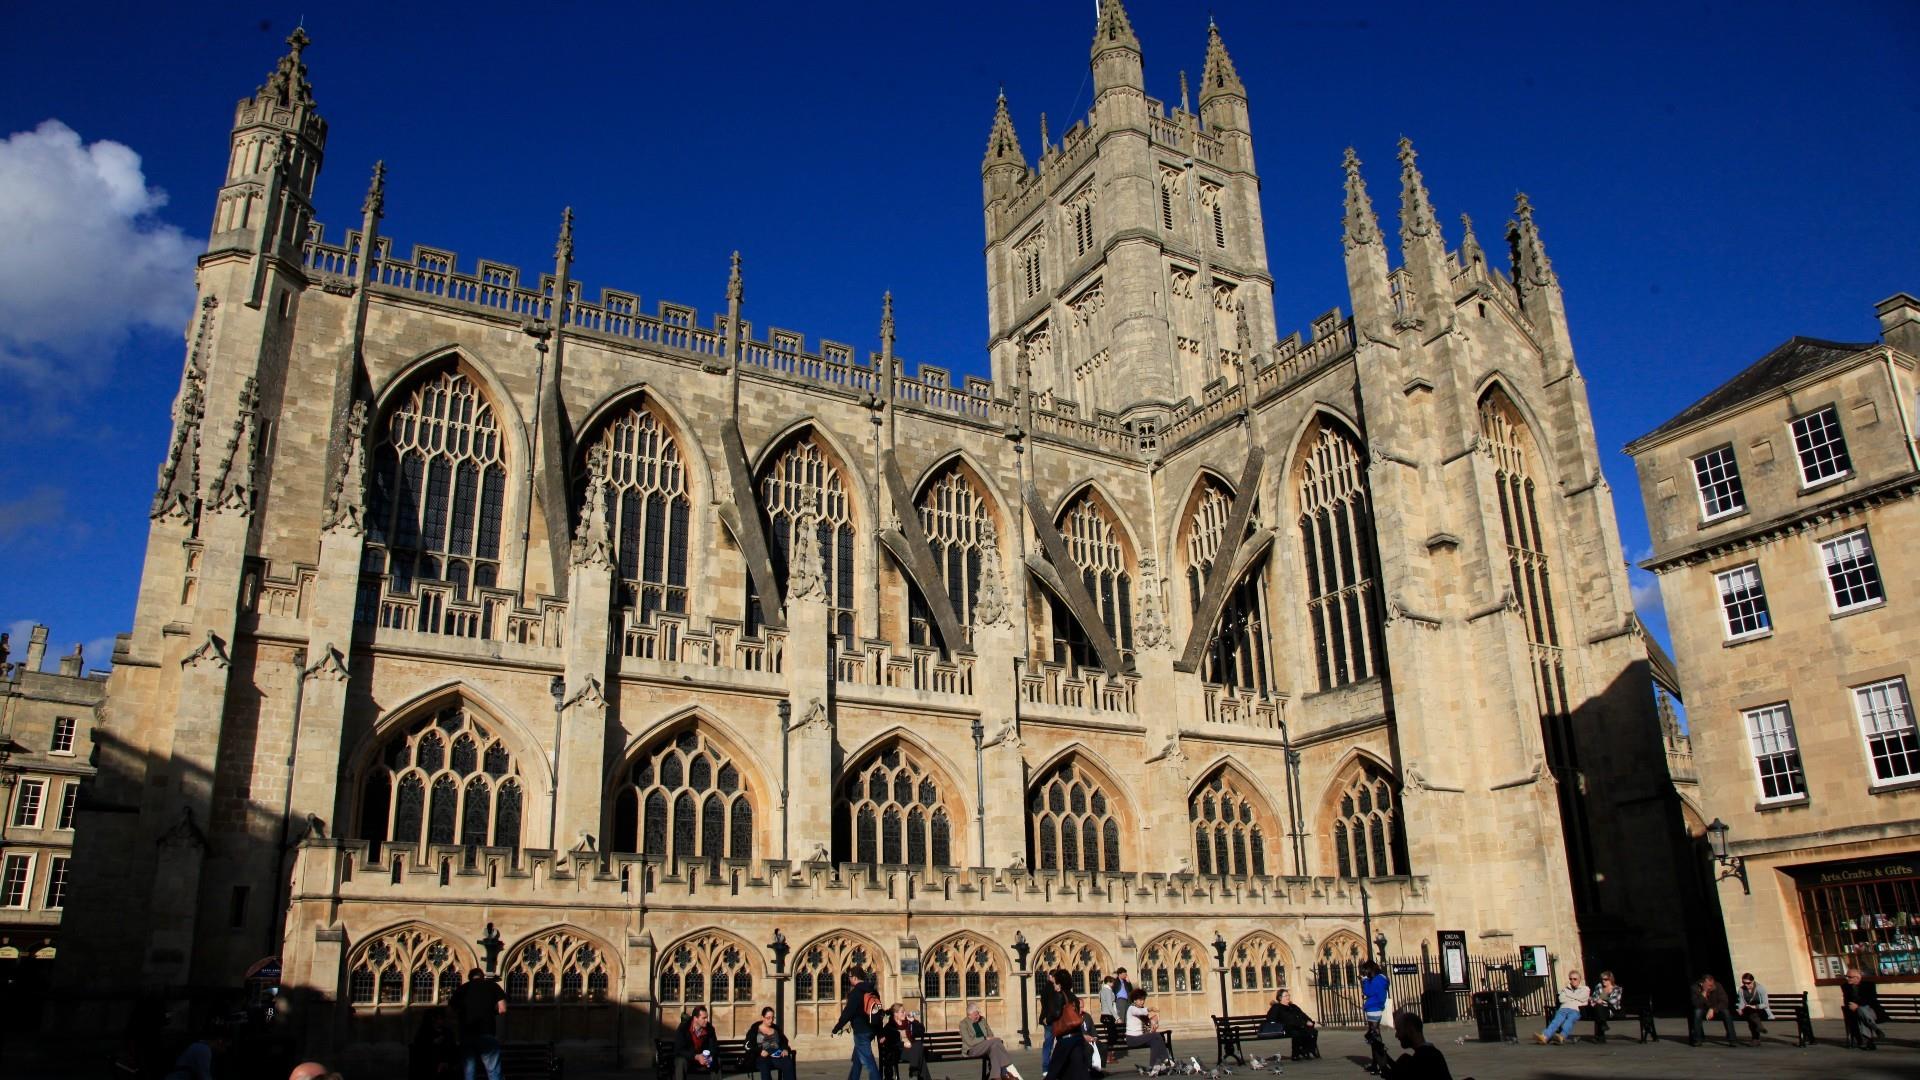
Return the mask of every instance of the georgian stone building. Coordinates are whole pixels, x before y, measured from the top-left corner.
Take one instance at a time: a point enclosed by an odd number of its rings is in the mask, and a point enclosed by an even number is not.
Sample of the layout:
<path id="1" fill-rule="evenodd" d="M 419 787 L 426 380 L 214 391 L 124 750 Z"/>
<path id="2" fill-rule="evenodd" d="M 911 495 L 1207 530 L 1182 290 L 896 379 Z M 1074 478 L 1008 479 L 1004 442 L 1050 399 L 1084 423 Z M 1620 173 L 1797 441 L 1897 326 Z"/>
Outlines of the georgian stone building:
<path id="1" fill-rule="evenodd" d="M 1175 1027 L 1204 1025 L 1225 979 L 1235 1012 L 1255 1010 L 1279 986 L 1348 980 L 1369 928 L 1403 956 L 1458 928 L 1486 955 L 1532 944 L 1649 971 L 1683 942 L 1671 884 L 1683 840 L 1613 518 L 1556 278 L 1524 198 L 1509 229 L 1512 275 L 1493 266 L 1468 227 L 1450 250 L 1410 146 L 1401 145 L 1399 268 L 1349 153 L 1343 243 L 1354 304 L 1283 336 L 1274 315 L 1247 95 L 1217 30 L 1209 31 L 1197 110 L 1146 95 L 1141 47 L 1118 0 L 1107 3 L 1092 47 L 1093 109 L 1030 159 L 1001 100 L 983 166 L 993 380 L 900 361 L 888 303 L 874 350 L 751 323 L 737 260 L 720 314 L 574 282 L 569 214 L 549 273 L 392 245 L 378 166 L 356 229 L 324 230 L 309 200 L 327 136 L 297 36 L 265 86 L 239 103 L 152 521 L 136 628 L 114 671 L 102 785 L 143 812 L 110 820 L 80 874 L 88 947 L 154 987 L 231 987 L 274 957 L 316 1044 L 392 1045 L 497 930 L 514 1037 L 561 1037 L 636 1059 L 696 1001 L 713 1005 L 726 1034 L 778 994 L 801 1047 L 823 1048 L 844 967 L 860 961 L 940 1028 L 975 997 L 1003 1031 L 1019 1027 L 1020 958 L 1087 979 L 1122 965 L 1156 988 Z"/>
<path id="2" fill-rule="evenodd" d="M 1920 301 L 1903 292 L 1877 304 L 1884 340 L 1852 343 L 1793 337 L 1632 445 L 1655 548 L 1646 567 L 1658 574 L 1687 697 L 1702 831 L 1709 818 L 1727 827 L 1717 889 L 1733 960 L 1775 992 L 1810 991 L 1817 1011 L 1839 1015 L 1841 978 L 1849 964 L 1900 992 L 1920 982 L 1920 751 L 1912 697 L 1920 637 L 1914 585 L 1920 575 L 1909 540 L 1920 527 L 1920 378 Z"/>

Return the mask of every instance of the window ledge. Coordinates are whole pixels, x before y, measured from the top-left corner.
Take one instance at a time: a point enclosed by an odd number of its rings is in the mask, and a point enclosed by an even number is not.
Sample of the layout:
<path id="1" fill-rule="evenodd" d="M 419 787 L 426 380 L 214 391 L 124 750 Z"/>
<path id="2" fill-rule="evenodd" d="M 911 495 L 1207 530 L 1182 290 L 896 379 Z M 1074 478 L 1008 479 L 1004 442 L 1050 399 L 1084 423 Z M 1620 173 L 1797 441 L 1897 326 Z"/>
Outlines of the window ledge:
<path id="1" fill-rule="evenodd" d="M 1725 511 L 1718 514 L 1702 518 L 1698 525 L 1699 530 L 1718 526 L 1730 521 L 1749 516 L 1751 508 L 1743 506 L 1736 509 Z"/>
<path id="2" fill-rule="evenodd" d="M 1762 631 L 1752 632 L 1723 640 L 1723 648 L 1731 648 L 1757 641 L 1766 640 L 1773 636 L 1772 627 Z"/>
<path id="3" fill-rule="evenodd" d="M 70 749 L 68 750 L 52 750 L 48 751 L 50 756 L 71 758 L 76 756 L 76 752 Z"/>
<path id="4" fill-rule="evenodd" d="M 1761 813 L 1808 806 L 1811 798 L 1807 795 L 1802 795 L 1775 800 L 1763 800 L 1755 803 L 1755 811 Z"/>
<path id="5" fill-rule="evenodd" d="M 1873 601 L 1861 603 L 1847 608 L 1829 613 L 1830 621 L 1879 609 L 1885 607 L 1887 602 L 1884 597 Z"/>
<path id="6" fill-rule="evenodd" d="M 1842 483 L 1853 478 L 1855 474 L 1853 470 L 1848 470 L 1811 482 L 1803 481 L 1799 491 L 1800 495 L 1804 496 L 1834 485 Z"/>
<path id="7" fill-rule="evenodd" d="M 1894 780 L 1876 784 L 1870 783 L 1868 793 L 1875 796 L 1915 790 L 1920 790 L 1920 776 L 1898 780 Z"/>

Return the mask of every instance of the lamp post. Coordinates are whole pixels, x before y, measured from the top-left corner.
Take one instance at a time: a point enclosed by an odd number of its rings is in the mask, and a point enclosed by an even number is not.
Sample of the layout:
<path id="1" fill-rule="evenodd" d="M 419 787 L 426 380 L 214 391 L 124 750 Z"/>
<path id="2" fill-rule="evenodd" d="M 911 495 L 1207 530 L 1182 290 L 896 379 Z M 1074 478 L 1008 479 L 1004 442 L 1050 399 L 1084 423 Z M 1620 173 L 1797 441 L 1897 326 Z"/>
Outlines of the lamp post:
<path id="1" fill-rule="evenodd" d="M 1365 878 L 1360 881 L 1359 889 L 1363 915 L 1363 938 L 1368 942 L 1370 948 L 1373 937 L 1370 909 L 1370 895 L 1366 887 Z"/>
<path id="2" fill-rule="evenodd" d="M 781 732 L 781 781 L 780 792 L 781 848 L 780 857 L 782 861 L 789 861 L 789 829 L 788 825 L 789 805 L 790 743 L 789 727 L 791 716 L 791 702 L 783 697 L 776 706 Z"/>
<path id="3" fill-rule="evenodd" d="M 1030 974 L 1028 967 L 1028 957 L 1031 949 L 1022 932 L 1017 931 L 1013 949 L 1018 967 L 1017 974 L 1020 980 L 1021 1022 L 1020 1032 L 1021 1045 L 1024 1049 L 1030 1047 L 1028 985 Z"/>
<path id="4" fill-rule="evenodd" d="M 782 932 L 776 927 L 772 941 L 768 946 L 774 960 L 776 1000 L 775 1007 L 775 1023 L 784 1030 L 784 1005 L 786 980 L 784 966 L 790 947 Z"/>
<path id="5" fill-rule="evenodd" d="M 1218 930 L 1211 944 L 1216 958 L 1216 966 L 1219 982 L 1221 1010 L 1220 1016 L 1224 1018 L 1231 1015 L 1228 1005 L 1227 988 L 1226 955 L 1228 945 L 1222 934 Z M 1237 1041 L 1222 1047 L 1222 1055 L 1216 1059 L 1216 1065 L 1230 1055 L 1238 1064 L 1245 1065 L 1245 1060 L 1239 1049 Z"/>
<path id="6" fill-rule="evenodd" d="M 1727 835 L 1731 828 L 1716 817 L 1707 827 L 1710 848 L 1719 868 L 1716 874 L 1715 883 L 1730 878 L 1736 878 L 1742 886 L 1744 894 L 1751 895 L 1749 880 L 1743 857 L 1728 855 Z"/>
<path id="7" fill-rule="evenodd" d="M 1378 962 L 1384 970 L 1386 964 L 1388 939 L 1383 930 L 1374 935 L 1373 943 L 1377 948 Z"/>

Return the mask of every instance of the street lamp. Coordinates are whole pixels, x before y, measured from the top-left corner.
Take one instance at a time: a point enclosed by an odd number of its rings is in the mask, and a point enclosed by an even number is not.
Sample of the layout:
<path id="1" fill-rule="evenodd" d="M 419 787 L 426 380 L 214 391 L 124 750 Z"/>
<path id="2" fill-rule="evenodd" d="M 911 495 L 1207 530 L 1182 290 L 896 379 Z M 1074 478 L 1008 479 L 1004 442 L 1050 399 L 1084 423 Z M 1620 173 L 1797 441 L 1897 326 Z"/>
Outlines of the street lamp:
<path id="1" fill-rule="evenodd" d="M 1715 883 L 1733 877 L 1742 885 L 1744 895 L 1751 895 L 1750 885 L 1743 857 L 1729 855 L 1727 837 L 1730 827 L 1716 817 L 1707 827 L 1710 849 L 1720 869 L 1716 872 Z"/>
<path id="2" fill-rule="evenodd" d="M 1386 966 L 1386 953 L 1388 940 L 1383 930 L 1376 934 L 1374 939 L 1373 944 L 1377 946 L 1378 957 L 1378 961 L 1383 968 Z"/>
<path id="3" fill-rule="evenodd" d="M 1216 958 L 1216 968 L 1219 982 L 1221 1009 L 1220 1016 L 1224 1018 L 1230 1015 L 1227 993 L 1226 955 L 1228 944 L 1218 929 L 1211 944 Z M 1245 1065 L 1245 1059 L 1239 1051 L 1238 1042 L 1234 1042 L 1222 1045 L 1222 1053 L 1216 1060 L 1216 1065 L 1230 1055 L 1241 1065 Z"/>
<path id="4" fill-rule="evenodd" d="M 776 927 L 772 941 L 768 947 L 774 959 L 776 1002 L 775 1007 L 775 1021 L 777 1026 L 784 1025 L 784 1002 L 786 981 L 784 967 L 790 947 L 782 932 Z"/>
<path id="5" fill-rule="evenodd" d="M 1031 1046 L 1029 1023 L 1028 981 L 1031 973 L 1028 969 L 1028 957 L 1032 947 L 1026 940 L 1023 933 L 1017 930 L 1013 948 L 1018 968 L 1017 973 L 1020 980 L 1021 1021 L 1020 1034 L 1022 1047 L 1027 1048 Z"/>

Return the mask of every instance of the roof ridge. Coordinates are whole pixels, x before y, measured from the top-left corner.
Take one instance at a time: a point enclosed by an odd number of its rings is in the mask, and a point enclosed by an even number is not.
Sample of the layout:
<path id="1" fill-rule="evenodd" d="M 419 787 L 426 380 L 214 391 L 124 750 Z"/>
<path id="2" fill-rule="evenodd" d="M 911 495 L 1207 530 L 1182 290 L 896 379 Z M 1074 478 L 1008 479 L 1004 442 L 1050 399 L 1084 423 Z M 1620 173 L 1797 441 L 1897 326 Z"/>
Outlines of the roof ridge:
<path id="1" fill-rule="evenodd" d="M 1663 423 L 1626 444 L 1629 448 L 1755 399 L 1780 386 L 1822 369 L 1842 358 L 1878 347 L 1880 342 L 1842 342 L 1794 334 L 1695 399 Z M 1804 370 L 1787 362 L 1797 348 L 1809 348 L 1842 355 L 1820 358 Z M 1769 378 L 1767 368 L 1785 367 L 1782 377 Z"/>

